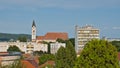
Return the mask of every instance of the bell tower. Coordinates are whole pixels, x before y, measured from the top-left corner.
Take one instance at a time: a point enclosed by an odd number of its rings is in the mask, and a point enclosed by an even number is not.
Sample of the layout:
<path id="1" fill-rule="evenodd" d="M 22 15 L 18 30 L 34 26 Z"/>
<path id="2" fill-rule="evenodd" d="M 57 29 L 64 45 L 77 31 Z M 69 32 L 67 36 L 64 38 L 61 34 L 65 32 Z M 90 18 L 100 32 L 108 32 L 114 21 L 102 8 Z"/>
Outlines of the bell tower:
<path id="1" fill-rule="evenodd" d="M 32 28 L 32 42 L 35 42 L 36 40 L 36 28 L 35 21 L 33 19 Z"/>

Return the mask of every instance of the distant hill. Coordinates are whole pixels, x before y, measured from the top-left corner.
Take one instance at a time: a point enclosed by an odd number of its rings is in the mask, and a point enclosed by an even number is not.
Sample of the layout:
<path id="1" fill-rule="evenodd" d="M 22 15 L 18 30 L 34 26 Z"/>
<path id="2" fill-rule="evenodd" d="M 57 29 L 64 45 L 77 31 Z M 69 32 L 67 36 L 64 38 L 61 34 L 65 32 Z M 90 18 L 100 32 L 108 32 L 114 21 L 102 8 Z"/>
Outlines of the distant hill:
<path id="1" fill-rule="evenodd" d="M 16 40 L 20 37 L 24 37 L 23 36 L 27 37 L 28 40 L 31 40 L 31 35 L 27 34 L 14 34 L 4 33 L 0 33 L 0 41 L 10 41 L 11 39 L 15 41 Z"/>

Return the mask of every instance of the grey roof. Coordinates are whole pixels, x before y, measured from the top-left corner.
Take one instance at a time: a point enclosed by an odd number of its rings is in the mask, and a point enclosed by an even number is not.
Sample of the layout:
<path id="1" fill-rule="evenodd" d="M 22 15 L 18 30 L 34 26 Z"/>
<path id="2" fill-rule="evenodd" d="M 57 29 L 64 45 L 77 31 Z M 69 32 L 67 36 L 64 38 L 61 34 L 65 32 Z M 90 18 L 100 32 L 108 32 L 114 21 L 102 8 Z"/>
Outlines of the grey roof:
<path id="1" fill-rule="evenodd" d="M 34 19 L 33 22 L 32 27 L 35 26 L 36 27 Z"/>

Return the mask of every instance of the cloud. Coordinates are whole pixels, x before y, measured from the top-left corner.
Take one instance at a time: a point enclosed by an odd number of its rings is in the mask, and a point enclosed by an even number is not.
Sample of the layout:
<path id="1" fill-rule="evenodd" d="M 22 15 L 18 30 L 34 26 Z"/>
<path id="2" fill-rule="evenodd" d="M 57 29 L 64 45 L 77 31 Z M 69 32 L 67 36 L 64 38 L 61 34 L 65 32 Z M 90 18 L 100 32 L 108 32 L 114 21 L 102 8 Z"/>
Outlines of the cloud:
<path id="1" fill-rule="evenodd" d="M 0 0 L 0 6 L 3 6 L 1 7 L 0 8 L 6 7 L 10 8 L 8 7 L 21 7 L 28 8 L 26 7 L 37 8 L 60 8 L 69 9 L 73 9 L 88 8 L 109 8 L 113 7 L 111 8 L 118 7 L 120 8 L 120 0 Z"/>
<path id="2" fill-rule="evenodd" d="M 112 29 L 116 30 L 120 30 L 120 27 L 113 27 Z"/>

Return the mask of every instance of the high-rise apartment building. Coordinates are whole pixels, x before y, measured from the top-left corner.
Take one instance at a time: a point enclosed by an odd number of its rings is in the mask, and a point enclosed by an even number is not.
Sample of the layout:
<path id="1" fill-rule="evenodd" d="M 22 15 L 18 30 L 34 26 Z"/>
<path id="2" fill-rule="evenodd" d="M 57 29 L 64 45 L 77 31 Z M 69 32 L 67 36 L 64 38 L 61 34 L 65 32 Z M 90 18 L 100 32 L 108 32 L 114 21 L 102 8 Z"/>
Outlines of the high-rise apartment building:
<path id="1" fill-rule="evenodd" d="M 87 25 L 82 27 L 76 26 L 75 27 L 75 49 L 78 54 L 82 49 L 83 49 L 85 44 L 92 39 L 95 39 L 93 38 L 98 39 L 99 39 L 99 29 L 92 27 L 94 26 Z"/>

